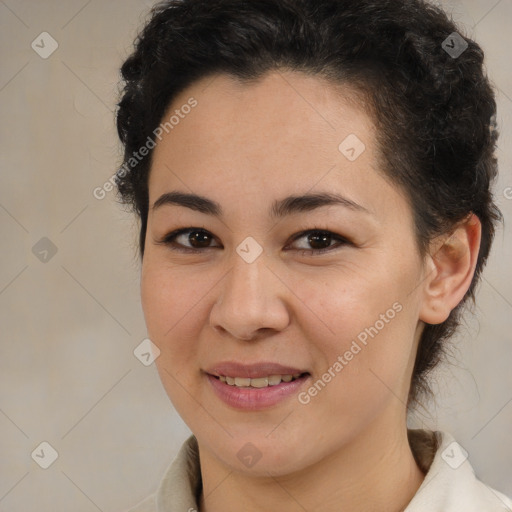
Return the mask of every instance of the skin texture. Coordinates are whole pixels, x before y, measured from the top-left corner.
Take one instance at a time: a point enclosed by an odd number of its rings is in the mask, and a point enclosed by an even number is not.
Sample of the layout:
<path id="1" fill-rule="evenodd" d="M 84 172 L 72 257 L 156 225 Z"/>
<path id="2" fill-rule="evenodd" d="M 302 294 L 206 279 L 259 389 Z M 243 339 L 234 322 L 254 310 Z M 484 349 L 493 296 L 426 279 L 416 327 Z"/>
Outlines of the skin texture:
<path id="1" fill-rule="evenodd" d="M 162 352 L 156 361 L 161 380 L 175 408 L 198 439 L 204 490 L 200 502 L 201 511 L 314 510 L 384 511 L 398 511 L 406 507 L 423 480 L 407 441 L 406 404 L 416 349 L 424 322 L 442 323 L 470 286 L 480 242 L 480 221 L 473 215 L 455 231 L 433 241 L 431 255 L 421 259 L 415 243 L 412 212 L 403 192 L 382 176 L 372 120 L 357 104 L 349 90 L 297 72 L 277 70 L 246 86 L 223 74 L 198 81 L 181 93 L 169 107 L 169 113 L 193 96 L 199 104 L 159 141 L 155 149 L 149 183 L 150 210 L 141 278 L 141 296 L 149 336 Z M 397 302 L 402 308 L 308 404 L 301 404 L 295 395 L 265 410 L 249 412 L 230 408 L 215 395 L 203 370 L 220 361 L 258 362 L 270 361 L 307 370 L 311 376 L 300 391 L 306 390 L 347 351 L 358 334 L 374 324 Z M 337 192 L 369 210 L 369 214 L 333 204 L 277 220 L 269 216 L 270 203 L 287 195 L 322 191 Z M 225 212 L 221 219 L 180 206 L 167 205 L 151 210 L 158 196 L 172 190 L 197 193 L 219 202 Z M 210 247 L 197 254 L 180 253 L 160 242 L 172 229 L 197 227 L 211 232 Z M 294 241 L 295 234 L 315 227 L 347 238 L 351 242 L 320 255 L 303 255 L 301 250 L 327 246 L 310 245 L 307 234 Z M 365 145 L 364 153 L 351 162 L 337 148 L 349 134 L 355 134 Z M 236 247 L 250 235 L 264 250 L 254 262 L 248 263 L 237 254 Z M 261 454 L 261 459 L 249 469 L 236 455 L 249 441 Z M 175 243 L 194 248 L 185 233 Z"/>

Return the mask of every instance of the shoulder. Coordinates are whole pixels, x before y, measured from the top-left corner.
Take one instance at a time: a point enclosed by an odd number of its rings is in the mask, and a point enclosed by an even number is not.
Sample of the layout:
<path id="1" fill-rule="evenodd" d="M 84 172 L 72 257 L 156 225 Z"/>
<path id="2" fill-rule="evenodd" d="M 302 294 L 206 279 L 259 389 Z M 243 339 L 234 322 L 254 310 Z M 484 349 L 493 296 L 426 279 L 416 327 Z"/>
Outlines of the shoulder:
<path id="1" fill-rule="evenodd" d="M 141 502 L 130 509 L 126 512 L 185 512 L 198 509 L 197 502 L 202 486 L 198 448 L 196 437 L 191 435 L 182 445 L 177 454 L 164 474 L 155 493 L 149 496 Z"/>
<path id="2" fill-rule="evenodd" d="M 478 479 L 469 461 L 467 452 L 449 433 L 437 431 L 430 433 L 432 441 L 426 441 L 426 435 L 419 432 L 410 437 L 411 447 L 417 457 L 423 450 L 422 458 L 427 469 L 425 479 L 407 508 L 405 512 L 457 512 L 461 510 L 468 512 L 503 512 L 512 512 L 512 500 L 503 494 L 487 485 Z M 415 445 L 414 438 L 423 440 Z M 428 450 L 432 450 L 432 457 L 428 457 Z"/>

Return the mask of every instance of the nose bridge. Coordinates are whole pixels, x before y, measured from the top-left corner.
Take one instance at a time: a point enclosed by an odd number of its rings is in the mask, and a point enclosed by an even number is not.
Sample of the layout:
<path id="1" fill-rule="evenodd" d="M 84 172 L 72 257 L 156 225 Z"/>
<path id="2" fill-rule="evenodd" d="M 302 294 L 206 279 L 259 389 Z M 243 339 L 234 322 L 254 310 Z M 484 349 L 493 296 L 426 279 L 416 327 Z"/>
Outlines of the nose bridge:
<path id="1" fill-rule="evenodd" d="M 231 307 L 235 312 L 238 306 L 247 314 L 248 307 L 254 312 L 262 309 L 267 299 L 265 291 L 271 292 L 272 288 L 268 282 L 268 276 L 266 275 L 269 271 L 265 264 L 265 257 L 263 252 L 253 261 L 247 260 L 236 251 L 234 252 L 232 260 L 232 271 L 228 274 L 223 291 L 223 302 L 232 301 Z M 239 250 L 245 249 L 242 243 L 239 248 Z"/>
<path id="2" fill-rule="evenodd" d="M 261 252 L 254 260 L 246 257 L 254 248 L 248 240 L 248 246 L 242 242 L 232 256 L 231 270 L 222 282 L 220 293 L 211 311 L 211 325 L 216 328 L 221 328 L 229 332 L 235 337 L 243 339 L 250 339 L 254 337 L 259 329 L 265 328 L 282 329 L 288 324 L 288 317 L 285 306 L 279 298 L 279 281 L 267 267 L 265 253 Z"/>

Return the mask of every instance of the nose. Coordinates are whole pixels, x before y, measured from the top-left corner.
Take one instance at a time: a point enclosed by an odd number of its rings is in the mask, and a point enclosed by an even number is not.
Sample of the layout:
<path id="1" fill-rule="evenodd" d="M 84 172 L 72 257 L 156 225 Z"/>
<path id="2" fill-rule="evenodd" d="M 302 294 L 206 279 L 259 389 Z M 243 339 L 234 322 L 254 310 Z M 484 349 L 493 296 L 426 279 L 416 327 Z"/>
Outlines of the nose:
<path id="1" fill-rule="evenodd" d="M 218 296 L 212 307 L 210 315 L 210 326 L 224 336 L 227 332 L 235 338 L 247 341 L 253 340 L 269 335 L 270 331 L 280 331 L 286 328 L 289 323 L 290 316 L 286 306 L 286 287 L 276 274 L 267 265 L 264 252 L 255 261 L 248 263 L 234 251 L 232 268 L 221 281 L 218 286 Z"/>

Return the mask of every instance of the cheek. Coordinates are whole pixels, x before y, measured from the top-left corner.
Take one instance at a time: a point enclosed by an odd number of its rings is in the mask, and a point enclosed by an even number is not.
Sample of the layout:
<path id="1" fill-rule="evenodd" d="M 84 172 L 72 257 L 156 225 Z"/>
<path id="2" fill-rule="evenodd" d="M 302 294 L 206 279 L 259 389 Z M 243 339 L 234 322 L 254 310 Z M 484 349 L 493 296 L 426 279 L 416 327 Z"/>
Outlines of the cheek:
<path id="1" fill-rule="evenodd" d="M 197 287 L 199 283 L 191 283 L 191 278 L 178 267 L 171 268 L 164 263 L 157 263 L 149 258 L 144 262 L 141 277 L 141 301 L 149 338 L 160 350 L 160 354 L 155 363 L 163 386 L 172 403 L 182 417 L 189 417 L 191 404 L 190 393 L 194 394 L 195 376 L 197 369 L 197 335 L 195 331 L 199 323 L 194 316 L 198 311 L 193 307 L 199 300 Z"/>
<path id="2" fill-rule="evenodd" d="M 413 283 L 416 275 L 414 267 L 401 266 L 399 271 L 377 272 L 361 268 L 348 273 L 340 273 L 328 283 L 303 282 L 300 295 L 308 298 L 306 304 L 313 315 L 309 313 L 301 326 L 306 338 L 312 341 L 318 364 L 316 371 L 317 375 L 323 375 L 326 371 L 337 376 L 331 380 L 338 382 L 330 388 L 339 388 L 333 396 L 334 401 L 350 399 L 345 395 L 348 389 L 354 398 L 361 399 L 367 390 L 386 392 L 386 384 L 392 389 L 400 388 L 408 375 L 408 370 L 414 350 L 414 334 L 417 323 L 417 305 L 409 283 Z"/>
<path id="3" fill-rule="evenodd" d="M 208 288 L 206 283 L 196 274 L 190 272 L 186 273 L 179 267 L 153 262 L 149 259 L 143 266 L 141 277 L 141 302 L 149 334 L 154 336 L 155 340 L 161 342 L 173 336 L 173 333 L 190 323 L 190 315 L 194 315 L 194 307 Z"/>
<path id="4" fill-rule="evenodd" d="M 149 337 L 160 350 L 160 355 L 155 361 L 163 383 L 169 394 L 174 394 L 173 388 L 179 387 L 175 379 L 187 386 L 192 386 L 194 375 L 197 375 L 200 331 L 208 320 L 205 316 L 204 306 L 209 291 L 215 285 L 215 278 L 209 278 L 206 272 L 185 270 L 184 268 L 148 258 L 143 267 L 141 277 L 141 301 Z"/>
<path id="5" fill-rule="evenodd" d="M 316 321 L 318 327 L 322 326 L 322 332 L 317 331 L 317 335 L 322 334 L 327 334 L 333 345 L 338 348 L 339 344 L 356 337 L 367 328 L 374 325 L 386 311 L 391 310 L 388 316 L 394 317 L 396 312 L 392 309 L 394 303 L 402 300 L 402 294 L 399 283 L 399 279 L 394 279 L 390 272 L 382 272 L 375 269 L 375 265 L 371 268 L 355 265 L 350 268 L 335 268 L 320 279 L 303 280 L 296 288 L 296 293 L 305 305 L 304 312 L 311 312 L 302 317 L 310 319 L 309 325 L 312 330 Z"/>

